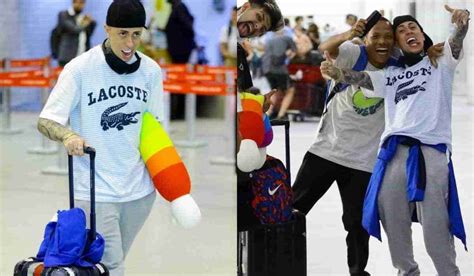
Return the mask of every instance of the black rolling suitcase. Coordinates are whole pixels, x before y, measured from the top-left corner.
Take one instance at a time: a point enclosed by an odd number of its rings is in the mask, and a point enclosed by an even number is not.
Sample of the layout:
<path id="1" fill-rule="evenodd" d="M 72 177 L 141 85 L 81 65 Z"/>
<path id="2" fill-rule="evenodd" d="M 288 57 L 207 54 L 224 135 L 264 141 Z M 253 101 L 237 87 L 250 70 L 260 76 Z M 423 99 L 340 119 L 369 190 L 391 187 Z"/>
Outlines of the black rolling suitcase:
<path id="1" fill-rule="evenodd" d="M 293 213 L 293 217 L 290 221 L 279 224 L 269 225 L 259 225 L 247 231 L 239 232 L 238 276 L 306 276 L 306 228 L 305 215 L 295 210 Z M 289 121 L 279 120 L 272 120 L 272 126 L 285 126 L 286 164 L 288 174 L 290 171 L 289 126 Z"/>
<path id="2" fill-rule="evenodd" d="M 65 276 L 69 275 L 80 276 L 108 276 L 109 272 L 105 265 L 99 263 L 92 267 L 79 267 L 75 266 L 61 267 L 53 267 L 45 268 L 42 262 L 34 257 L 30 257 L 18 262 L 15 266 L 13 276 Z M 95 206 L 95 149 L 88 147 L 83 151 L 90 155 L 90 191 L 91 203 L 90 224 L 91 232 L 90 230 L 88 239 L 93 242 L 96 238 L 96 229 Z M 71 155 L 68 158 L 69 184 L 69 191 L 70 209 L 74 208 L 73 167 L 73 159 Z"/>
<path id="3" fill-rule="evenodd" d="M 247 272 L 242 275 L 255 276 L 306 276 L 306 227 L 305 216 L 300 212 L 295 210 L 292 220 L 281 224 L 271 225 L 263 225 L 255 229 L 245 232 L 243 238 L 243 250 L 247 255 L 243 257 L 247 264 L 246 270 Z"/>

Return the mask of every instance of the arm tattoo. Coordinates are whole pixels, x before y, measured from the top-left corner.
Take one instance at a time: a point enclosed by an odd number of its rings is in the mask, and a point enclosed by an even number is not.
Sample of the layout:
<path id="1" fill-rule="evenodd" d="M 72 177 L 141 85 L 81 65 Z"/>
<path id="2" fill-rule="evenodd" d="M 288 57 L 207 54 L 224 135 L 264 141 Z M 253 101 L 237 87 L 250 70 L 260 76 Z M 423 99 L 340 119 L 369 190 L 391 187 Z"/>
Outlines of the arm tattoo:
<path id="1" fill-rule="evenodd" d="M 62 142 L 66 139 L 72 136 L 77 134 L 68 128 L 52 120 L 47 119 L 43 118 L 39 118 L 37 125 L 38 130 L 44 135 L 50 139 L 56 141 Z"/>
<path id="2" fill-rule="evenodd" d="M 456 29 L 456 33 L 449 39 L 449 43 L 451 48 L 452 54 L 455 59 L 458 59 L 460 55 L 462 48 L 463 41 L 466 35 L 468 28 L 468 23 L 464 25 L 463 25 L 459 28 Z"/>
<path id="3" fill-rule="evenodd" d="M 362 72 L 354 71 L 350 69 L 340 69 L 341 73 L 342 73 L 338 80 L 349 84 L 356 85 L 371 90 L 373 90 L 373 84 L 371 80 L 369 75 L 365 72 Z"/>

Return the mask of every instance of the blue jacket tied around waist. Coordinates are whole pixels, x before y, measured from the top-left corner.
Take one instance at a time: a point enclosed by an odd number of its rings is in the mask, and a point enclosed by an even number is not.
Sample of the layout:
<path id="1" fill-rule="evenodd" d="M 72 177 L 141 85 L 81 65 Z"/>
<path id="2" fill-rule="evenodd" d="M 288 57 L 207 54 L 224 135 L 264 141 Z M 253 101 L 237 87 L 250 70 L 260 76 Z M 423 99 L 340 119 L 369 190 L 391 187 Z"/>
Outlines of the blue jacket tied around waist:
<path id="1" fill-rule="evenodd" d="M 103 255 L 104 249 L 104 240 L 97 232 L 95 240 L 90 239 L 90 230 L 86 228 L 86 219 L 84 211 L 79 208 L 75 208 L 65 211 L 58 211 L 57 216 L 57 221 L 52 221 L 48 223 L 45 229 L 44 238 L 36 258 L 44 262 L 44 267 L 67 266 L 73 265 L 81 267 L 90 267 L 97 263 L 99 263 Z"/>
<path id="2" fill-rule="evenodd" d="M 386 167 L 397 151 L 397 146 L 401 144 L 409 146 L 409 154 L 406 165 L 407 183 L 407 196 L 410 202 L 423 201 L 426 182 L 426 173 L 423 155 L 421 148 L 422 143 L 418 140 L 410 137 L 393 135 L 389 137 L 383 144 L 381 148 L 366 192 L 363 209 L 363 216 L 362 223 L 367 232 L 381 241 L 381 236 L 379 220 L 380 220 L 377 203 L 377 197 L 383 181 Z M 450 224 L 450 232 L 462 241 L 467 251 L 466 241 L 466 237 L 460 207 L 452 161 L 450 156 L 448 165 L 449 173 L 449 184 L 448 209 Z M 443 153 L 447 151 L 447 146 L 444 144 L 426 145 L 435 149 Z"/>

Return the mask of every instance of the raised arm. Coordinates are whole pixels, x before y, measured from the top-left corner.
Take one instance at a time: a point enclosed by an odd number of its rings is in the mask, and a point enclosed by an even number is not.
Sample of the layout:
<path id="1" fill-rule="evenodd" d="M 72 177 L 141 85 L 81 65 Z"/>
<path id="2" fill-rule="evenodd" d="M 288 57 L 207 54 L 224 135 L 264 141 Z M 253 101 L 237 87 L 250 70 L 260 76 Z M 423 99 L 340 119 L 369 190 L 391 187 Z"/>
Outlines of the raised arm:
<path id="1" fill-rule="evenodd" d="M 364 33 L 366 21 L 365 19 L 359 19 L 353 27 L 349 30 L 343 33 L 335 35 L 330 37 L 325 41 L 320 44 L 318 48 L 321 53 L 327 51 L 333 59 L 338 57 L 339 51 L 339 46 L 346 41 L 349 41 L 356 37 L 360 36 Z"/>
<path id="2" fill-rule="evenodd" d="M 328 52 L 324 53 L 326 60 L 321 63 L 320 70 L 324 77 L 328 78 L 333 79 L 338 82 L 349 83 L 347 84 L 356 85 L 373 91 L 373 84 L 371 80 L 369 75 L 365 72 L 360 72 L 349 69 L 343 69 L 336 67 Z"/>
<path id="3" fill-rule="evenodd" d="M 454 22 L 456 26 L 456 30 L 453 36 L 449 38 L 449 43 L 451 48 L 452 54 L 455 59 L 458 59 L 462 50 L 463 42 L 468 30 L 470 17 L 469 19 L 470 14 L 468 10 L 456 9 L 452 8 L 445 4 L 445 9 L 452 14 L 451 21 L 453 24 Z"/>

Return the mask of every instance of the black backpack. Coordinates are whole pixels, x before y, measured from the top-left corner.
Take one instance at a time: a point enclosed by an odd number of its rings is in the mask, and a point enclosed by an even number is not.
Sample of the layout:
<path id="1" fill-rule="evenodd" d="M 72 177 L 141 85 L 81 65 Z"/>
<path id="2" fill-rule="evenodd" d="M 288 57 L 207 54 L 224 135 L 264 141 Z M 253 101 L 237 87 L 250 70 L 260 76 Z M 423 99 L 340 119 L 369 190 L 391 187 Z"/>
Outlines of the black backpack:
<path id="1" fill-rule="evenodd" d="M 62 33 L 58 25 L 51 31 L 50 40 L 51 55 L 53 59 L 57 59 L 58 58 L 59 46 L 61 38 Z"/>

